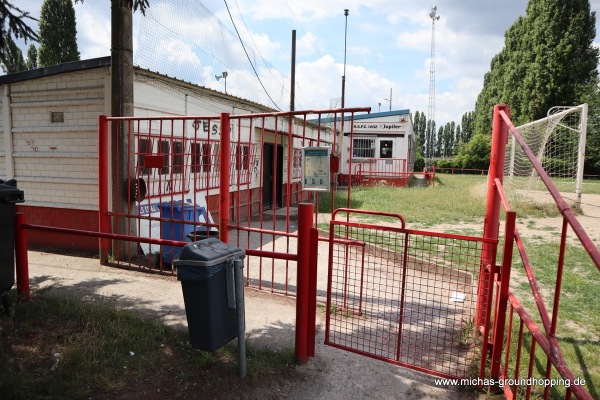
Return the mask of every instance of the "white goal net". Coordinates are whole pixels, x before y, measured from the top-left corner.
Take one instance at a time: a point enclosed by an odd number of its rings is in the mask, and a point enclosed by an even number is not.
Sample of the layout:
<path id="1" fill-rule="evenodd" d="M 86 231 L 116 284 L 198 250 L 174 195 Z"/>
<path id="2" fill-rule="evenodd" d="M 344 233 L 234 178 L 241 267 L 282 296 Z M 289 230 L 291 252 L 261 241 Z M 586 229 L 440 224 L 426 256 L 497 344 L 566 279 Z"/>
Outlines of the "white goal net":
<path id="1" fill-rule="evenodd" d="M 518 127 L 516 127 L 526 143 L 564 198 L 579 206 L 581 201 L 587 118 L 587 104 L 570 107 L 554 107 L 549 110 L 547 117 Z M 525 195 L 538 191 L 546 191 L 545 186 L 522 149 L 511 134 L 507 147 L 504 175 L 504 186 Z"/>

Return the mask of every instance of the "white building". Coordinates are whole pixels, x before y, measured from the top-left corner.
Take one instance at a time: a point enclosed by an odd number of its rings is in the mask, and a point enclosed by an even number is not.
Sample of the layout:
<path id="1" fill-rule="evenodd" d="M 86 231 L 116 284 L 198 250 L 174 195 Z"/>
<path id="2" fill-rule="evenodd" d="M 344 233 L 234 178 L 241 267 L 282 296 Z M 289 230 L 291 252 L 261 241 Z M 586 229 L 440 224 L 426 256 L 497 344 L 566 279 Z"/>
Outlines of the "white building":
<path id="1" fill-rule="evenodd" d="M 394 186 L 406 186 L 414 170 L 414 165 L 416 154 L 416 142 L 411 118 L 409 110 L 395 110 L 397 111 L 382 112 L 367 114 L 359 114 L 352 116 L 344 116 L 344 136 L 338 140 L 341 158 L 338 179 L 339 184 L 347 184 L 351 175 L 353 184 L 372 184 L 385 181 L 385 183 Z"/>
<path id="2" fill-rule="evenodd" d="M 98 231 L 98 115 L 110 115 L 111 83 L 110 57 L 105 57 L 62 64 L 34 70 L 0 76 L 0 179 L 17 179 L 18 187 L 25 192 L 25 203 L 17 207 L 26 213 L 28 223 L 94 231 Z M 220 113 L 240 114 L 271 113 L 276 110 L 253 102 L 139 68 L 134 68 L 134 116 L 215 116 L 217 121 Z M 274 198 L 263 193 L 268 189 L 276 195 L 276 201 L 279 205 L 288 191 L 280 189 L 287 183 L 287 170 L 293 163 L 289 160 L 287 148 L 299 149 L 303 144 L 295 137 L 285 135 L 286 126 L 263 128 L 268 132 L 259 134 L 260 120 L 245 134 L 246 141 L 255 147 L 255 162 L 263 161 L 263 174 L 276 170 L 277 181 L 253 175 L 248 183 L 253 190 L 261 189 L 254 197 Z M 30 243 L 53 246 L 84 248 L 97 251 L 98 242 L 97 238 L 29 231 Z M 292 195 L 301 191 L 300 177 L 294 174 L 290 183 Z M 318 136 L 324 143 L 331 142 L 333 135 L 322 129 Z M 216 198 L 218 189 L 208 194 L 206 201 L 216 203 Z M 177 144 L 186 144 L 171 139 L 171 152 L 175 152 Z M 310 126 L 303 130 L 295 126 L 292 130 L 312 133 Z M 268 155 L 279 151 L 276 161 Z M 193 131 L 193 121 L 189 121 L 189 130 Z M 247 154 L 242 154 L 243 159 L 248 159 Z M 185 152 L 194 152 L 186 147 Z"/>

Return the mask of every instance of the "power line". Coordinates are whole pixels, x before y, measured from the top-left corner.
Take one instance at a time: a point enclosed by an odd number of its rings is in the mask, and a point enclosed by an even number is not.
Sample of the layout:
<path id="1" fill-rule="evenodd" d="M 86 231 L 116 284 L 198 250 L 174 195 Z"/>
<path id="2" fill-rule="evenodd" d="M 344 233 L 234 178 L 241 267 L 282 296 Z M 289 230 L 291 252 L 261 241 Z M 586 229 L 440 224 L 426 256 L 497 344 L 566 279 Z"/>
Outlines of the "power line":
<path id="1" fill-rule="evenodd" d="M 244 26 L 250 37 L 250 39 L 255 48 L 263 62 L 265 66 L 269 71 L 274 78 L 276 78 L 272 71 L 272 70 L 269 63 L 264 57 L 260 51 L 246 23 L 242 13 L 237 3 L 238 2 L 234 0 L 237 9 Z M 280 85 L 283 86 L 285 85 Z"/>
<path id="2" fill-rule="evenodd" d="M 234 21 L 229 8 L 226 0 L 224 2 L 233 25 L 242 47 L 255 74 L 263 89 L 265 93 L 278 110 L 282 111 L 281 109 L 270 96 L 258 74 L 254 65 L 250 57 L 242 40 L 237 27 Z"/>
<path id="3" fill-rule="evenodd" d="M 244 26 L 249 35 L 254 47 L 258 53 L 264 64 L 275 81 L 279 83 L 278 77 L 273 73 L 273 69 L 274 69 L 278 72 L 282 72 L 277 69 L 278 68 L 272 68 L 271 64 L 266 60 L 260 51 L 258 46 L 254 40 L 251 32 L 246 23 L 242 13 L 236 0 L 234 0 L 237 9 Z M 284 91 L 289 94 L 290 92 L 284 84 L 280 84 L 281 90 L 280 98 L 283 97 Z M 285 77 L 284 80 L 285 83 Z"/>

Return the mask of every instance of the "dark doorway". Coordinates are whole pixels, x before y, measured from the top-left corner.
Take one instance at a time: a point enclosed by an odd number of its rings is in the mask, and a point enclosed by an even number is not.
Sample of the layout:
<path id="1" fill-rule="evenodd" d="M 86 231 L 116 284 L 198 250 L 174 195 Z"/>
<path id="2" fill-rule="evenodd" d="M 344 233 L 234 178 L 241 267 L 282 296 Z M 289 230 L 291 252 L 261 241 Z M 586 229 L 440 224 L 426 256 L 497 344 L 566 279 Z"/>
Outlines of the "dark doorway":
<path id="1" fill-rule="evenodd" d="M 263 149 L 262 160 L 263 166 L 263 186 L 262 191 L 263 209 L 272 209 L 273 205 L 273 201 L 274 193 L 277 208 L 282 206 L 283 178 L 283 145 L 277 145 L 276 162 L 275 159 L 275 145 L 270 143 L 263 143 Z"/>
<path id="2" fill-rule="evenodd" d="M 393 148 L 393 141 L 391 140 L 381 140 L 380 143 L 380 158 L 392 158 Z"/>

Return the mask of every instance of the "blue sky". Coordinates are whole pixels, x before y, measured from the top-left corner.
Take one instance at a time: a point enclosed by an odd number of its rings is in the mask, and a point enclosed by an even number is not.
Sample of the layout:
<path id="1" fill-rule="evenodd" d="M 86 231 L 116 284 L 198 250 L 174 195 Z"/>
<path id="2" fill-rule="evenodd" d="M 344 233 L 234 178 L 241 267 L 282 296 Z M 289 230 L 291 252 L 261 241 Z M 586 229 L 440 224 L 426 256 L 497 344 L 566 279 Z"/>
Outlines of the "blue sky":
<path id="1" fill-rule="evenodd" d="M 289 85 L 292 30 L 296 29 L 296 109 L 326 109 L 339 104 L 344 63 L 344 33 L 346 21 L 343 10 L 348 8 L 346 56 L 346 107 L 371 107 L 373 111 L 385 111 L 390 109 L 390 91 L 392 109 L 407 109 L 427 112 L 429 96 L 431 40 L 431 6 L 437 5 L 440 18 L 435 24 L 436 121 L 439 125 L 451 121 L 459 121 L 463 113 L 472 110 L 493 56 L 500 51 L 504 43 L 504 33 L 520 15 L 524 15 L 528 0 L 511 0 L 504 2 L 493 0 L 438 0 L 433 4 L 407 0 L 327 0 L 227 0 L 227 4 L 239 33 L 261 79 L 259 85 L 243 49 L 236 40 L 237 35 L 223 0 L 206 0 L 201 3 L 193 0 L 151 0 L 148 16 L 134 15 L 134 60 L 141 66 L 218 90 L 224 91 L 224 81 L 214 79 L 214 75 L 228 71 L 227 92 L 285 110 L 289 109 Z M 78 35 L 78 44 L 82 59 L 108 56 L 110 47 L 110 2 L 106 0 L 89 0 L 75 6 Z M 43 0 L 20 0 L 17 5 L 37 18 Z M 224 31 L 212 32 L 206 10 L 212 13 Z M 592 11 L 600 11 L 600 0 L 591 0 Z M 220 42 L 224 32 L 231 41 Z M 213 38 L 207 43 L 200 37 Z"/>

